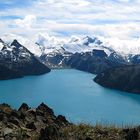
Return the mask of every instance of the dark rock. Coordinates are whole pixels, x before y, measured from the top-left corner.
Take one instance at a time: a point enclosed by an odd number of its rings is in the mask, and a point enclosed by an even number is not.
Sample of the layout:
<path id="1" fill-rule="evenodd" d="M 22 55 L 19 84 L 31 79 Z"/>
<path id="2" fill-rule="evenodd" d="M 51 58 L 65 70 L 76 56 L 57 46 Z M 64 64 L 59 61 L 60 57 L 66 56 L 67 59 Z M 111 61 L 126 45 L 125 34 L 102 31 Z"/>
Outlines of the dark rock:
<path id="1" fill-rule="evenodd" d="M 92 138 L 88 137 L 86 137 L 85 140 L 94 140 Z"/>
<path id="2" fill-rule="evenodd" d="M 24 120 L 26 117 L 26 116 L 22 111 L 20 114 L 20 119 Z"/>
<path id="3" fill-rule="evenodd" d="M 65 127 L 69 125 L 65 117 L 60 115 L 57 118 L 54 114 L 53 110 L 43 103 L 39 105 L 37 109 L 30 109 L 28 105 L 24 103 L 25 104 L 22 104 L 18 111 L 13 109 L 9 106 L 5 104 L 1 105 L 0 106 L 0 120 L 1 118 L 0 125 L 0 139 L 11 140 L 18 139 L 16 140 L 27 139 L 39 139 L 39 136 L 41 140 L 57 140 L 61 133 L 60 134 L 59 129 Z M 37 112 L 39 112 L 43 113 L 43 115 L 41 114 L 43 116 L 37 115 Z"/>
<path id="4" fill-rule="evenodd" d="M 46 105 L 47 104 L 42 103 L 37 107 L 36 111 L 37 109 L 37 112 L 43 113 L 41 114 L 47 113 L 51 115 L 55 115 L 54 114 L 53 110 Z"/>
<path id="5" fill-rule="evenodd" d="M 24 112 L 30 109 L 30 107 L 25 103 L 23 103 L 18 110 L 19 111 Z"/>
<path id="6" fill-rule="evenodd" d="M 139 132 L 134 128 L 135 129 L 125 129 L 121 131 L 125 134 L 124 135 L 125 140 L 138 140 L 139 136 Z"/>
<path id="7" fill-rule="evenodd" d="M 126 66 L 114 68 L 97 75 L 94 80 L 96 82 L 102 86 L 109 88 L 112 88 L 124 91 L 135 93 L 140 93 L 140 65 L 133 65 L 131 66 Z"/>
<path id="8" fill-rule="evenodd" d="M 15 125 L 20 126 L 20 122 L 19 121 L 16 117 L 12 116 L 8 119 L 8 123 L 9 122 Z"/>
<path id="9" fill-rule="evenodd" d="M 61 123 L 68 124 L 70 123 L 66 120 L 65 116 L 59 115 L 58 115 L 56 119 L 56 121 Z"/>
<path id="10" fill-rule="evenodd" d="M 5 80 L 9 79 L 20 78 L 24 76 L 18 71 L 17 71 L 10 69 L 2 64 L 0 64 L 0 80 Z"/>
<path id="11" fill-rule="evenodd" d="M 12 116 L 13 116 L 19 119 L 20 117 L 19 112 L 15 110 L 12 110 L 11 115 Z"/>
<path id="12" fill-rule="evenodd" d="M 36 117 L 37 113 L 36 115 L 36 110 L 35 109 L 31 109 L 27 111 L 29 112 L 28 113 L 33 116 Z"/>
<path id="13" fill-rule="evenodd" d="M 45 117 L 43 116 L 45 115 L 43 111 L 37 109 L 36 114 L 36 115 L 41 116 Z"/>
<path id="14" fill-rule="evenodd" d="M 40 134 L 40 136 L 39 140 L 50 140 L 58 138 L 59 134 L 58 130 L 54 125 L 50 125 L 48 126 L 44 129 L 41 129 Z"/>
<path id="15" fill-rule="evenodd" d="M 21 45 L 16 39 L 11 43 L 11 46 L 15 46 L 18 50 L 21 46 Z"/>
<path id="16" fill-rule="evenodd" d="M 31 123 L 26 124 L 26 128 L 30 129 L 35 130 L 37 129 L 34 123 L 35 122 L 31 122 Z"/>
<path id="17" fill-rule="evenodd" d="M 102 58 L 106 58 L 107 56 L 107 54 L 103 51 L 105 50 L 95 50 L 95 48 L 92 52 L 92 55 Z"/>
<path id="18" fill-rule="evenodd" d="M 140 133 L 140 126 L 137 126 L 136 128 Z"/>
<path id="19" fill-rule="evenodd" d="M 0 113 L 0 121 L 3 121 L 4 117 L 4 114 L 2 113 Z"/>
<path id="20" fill-rule="evenodd" d="M 0 105 L 1 106 L 9 108 L 11 108 L 11 106 L 5 103 L 4 103 Z"/>
<path id="21" fill-rule="evenodd" d="M 108 135 L 108 131 L 104 130 L 98 130 L 97 133 L 101 135 L 107 136 Z"/>

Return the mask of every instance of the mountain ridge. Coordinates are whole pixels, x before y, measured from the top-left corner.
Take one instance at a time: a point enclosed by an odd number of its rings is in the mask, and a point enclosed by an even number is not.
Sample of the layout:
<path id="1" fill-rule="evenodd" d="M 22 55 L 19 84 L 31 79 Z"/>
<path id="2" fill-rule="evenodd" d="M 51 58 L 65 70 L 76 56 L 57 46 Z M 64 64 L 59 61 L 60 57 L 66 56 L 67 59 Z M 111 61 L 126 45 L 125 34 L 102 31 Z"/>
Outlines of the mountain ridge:
<path id="1" fill-rule="evenodd" d="M 0 41 L 3 46 L 0 52 L 0 68 L 1 72 L 0 77 L 1 80 L 15 78 L 22 77 L 26 75 L 37 75 L 44 74 L 51 71 L 50 70 L 47 66 L 46 66 L 37 58 L 26 48 L 20 44 L 17 40 L 14 40 L 11 44 L 11 45 L 6 44 L 2 39 Z"/>
<path id="2" fill-rule="evenodd" d="M 120 90 L 133 93 L 138 93 L 139 95 L 140 91 L 140 85 L 139 87 L 140 81 L 140 65 L 131 65 L 129 66 L 125 66 L 114 68 L 109 69 L 109 70 L 99 74 L 94 78 L 94 81 L 100 85 L 104 87 Z"/>

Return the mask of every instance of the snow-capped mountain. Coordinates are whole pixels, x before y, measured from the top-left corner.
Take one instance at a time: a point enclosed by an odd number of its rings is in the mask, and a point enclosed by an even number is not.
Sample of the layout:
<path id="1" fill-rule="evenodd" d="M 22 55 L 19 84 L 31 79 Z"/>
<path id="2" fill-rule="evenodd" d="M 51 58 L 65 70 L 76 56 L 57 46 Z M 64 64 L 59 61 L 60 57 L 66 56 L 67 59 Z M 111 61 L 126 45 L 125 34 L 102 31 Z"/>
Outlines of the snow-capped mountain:
<path id="1" fill-rule="evenodd" d="M 44 53 L 47 54 L 55 52 L 56 53 L 64 53 L 64 50 L 71 53 L 76 53 L 76 52 L 80 53 L 83 52 L 87 52 L 91 51 L 96 48 L 97 49 L 104 49 L 107 53 L 111 53 L 109 52 L 112 51 L 110 47 L 106 48 L 102 42 L 96 37 L 88 37 L 90 36 L 83 37 L 79 37 L 73 36 L 69 39 L 62 39 L 51 36 L 50 36 L 47 34 L 41 34 L 35 35 L 32 39 L 28 39 L 28 38 L 17 35 L 11 34 L 6 34 L 2 36 L 1 35 L 2 40 L 8 44 L 11 44 L 14 39 L 18 40 L 18 42 L 19 42 L 33 53 L 37 55 L 38 56 L 42 54 L 40 53 Z"/>
<path id="2" fill-rule="evenodd" d="M 22 36 L 21 35 L 9 34 L 3 34 L 5 35 L 1 36 L 0 37 L 7 45 L 11 45 L 11 43 L 15 40 L 16 40 L 25 47 L 31 52 L 36 55 L 39 56 L 40 56 L 42 52 L 41 51 L 37 44 L 35 44 L 33 40 Z"/>
<path id="3" fill-rule="evenodd" d="M 65 39 L 59 38 L 45 34 L 40 33 L 31 38 L 26 38 L 24 37 L 11 34 L 5 34 L 5 35 L 1 37 L 3 41 L 7 43 L 7 44 L 11 44 L 14 39 L 16 39 L 24 46 L 39 58 L 42 62 L 46 64 L 50 67 L 52 68 L 57 67 L 70 67 L 75 65 L 75 67 L 82 67 L 76 65 L 84 65 L 84 63 L 89 63 L 93 66 L 95 63 L 95 59 L 98 63 L 100 63 L 96 60 L 105 61 L 104 67 L 105 65 L 105 68 L 108 60 L 113 66 L 113 62 L 115 65 L 122 64 L 131 64 L 140 63 L 139 54 L 122 53 L 122 49 L 120 52 L 114 47 L 103 39 L 102 38 L 100 39 L 96 37 L 84 36 L 81 37 L 73 36 L 69 39 Z M 99 54 L 104 52 L 106 54 L 105 57 L 101 57 Z M 0 48 L 2 47 L 2 43 L 0 43 Z M 102 63 L 98 66 L 100 67 Z M 88 65 L 88 67 L 92 67 L 90 66 Z M 6 48 L 9 49 L 11 48 Z"/>
<path id="4" fill-rule="evenodd" d="M 117 54 L 111 47 L 105 46 L 103 42 L 101 41 L 96 37 L 91 37 L 87 36 L 81 37 L 77 37 L 73 36 L 69 39 L 59 39 L 55 37 L 50 36 L 46 34 L 42 34 L 34 35 L 36 36 L 31 39 L 28 39 L 20 36 L 12 35 L 14 34 L 10 34 L 2 37 L 3 40 L 8 44 L 10 44 L 11 43 L 13 39 L 17 38 L 19 42 L 33 53 L 39 57 L 43 63 L 44 63 L 51 67 L 63 67 L 67 65 L 66 62 L 76 53 L 82 54 L 88 52 L 93 55 L 92 52 L 94 50 L 103 50 L 112 61 L 120 59 L 120 55 Z"/>
<path id="5" fill-rule="evenodd" d="M 39 59 L 35 57 L 33 53 L 32 53 L 26 48 L 22 45 L 16 40 L 15 40 L 10 44 L 5 43 L 1 38 L 0 40 L 0 44 L 1 48 L 0 53 L 0 79 L 9 79 L 14 78 L 21 77 L 25 75 L 37 75 L 46 73 L 50 71 L 50 69 L 38 60 Z"/>
<path id="6" fill-rule="evenodd" d="M 92 38 L 88 36 L 81 38 L 76 37 L 72 37 L 69 41 L 68 39 L 68 43 L 67 41 L 63 46 L 66 50 L 71 52 L 74 53 L 78 52 L 78 53 L 82 52 L 86 52 L 91 51 L 96 47 L 96 48 L 100 48 L 102 45 L 103 44 L 98 38 L 94 37 Z"/>
<path id="7" fill-rule="evenodd" d="M 79 38 L 80 37 L 73 37 L 69 40 L 65 41 L 55 39 L 57 38 L 42 36 L 40 34 L 38 42 L 37 43 L 42 51 L 42 55 L 40 57 L 41 60 L 49 66 L 52 67 L 63 67 L 67 66 L 67 62 L 73 55 L 73 54 L 77 53 L 81 53 L 82 54 L 87 52 L 91 52 L 95 49 L 96 50 L 102 50 L 106 53 L 109 58 L 110 54 L 115 54 L 115 52 L 114 50 L 109 48 L 109 47 L 104 46 L 103 42 L 101 42 L 98 38 L 94 37 L 92 37 L 92 38 L 88 36 Z"/>
<path id="8" fill-rule="evenodd" d="M 128 56 L 130 54 L 134 55 L 139 54 L 140 54 L 140 45 L 139 47 L 140 42 L 140 38 L 136 38 L 132 40 L 121 40 L 114 38 L 108 38 L 89 36 L 84 36 L 80 37 L 76 36 L 73 36 L 69 38 L 65 38 L 65 39 L 48 35 L 49 34 L 40 33 L 28 38 L 21 35 L 9 34 L 5 34 L 2 36 L 0 36 L 0 37 L 5 43 L 10 44 L 12 43 L 14 39 L 18 40 L 18 42 L 24 46 L 33 53 L 38 56 L 42 54 L 43 51 L 45 54 L 52 53 L 53 51 L 57 52 L 58 49 L 59 51 L 64 49 L 69 52 L 74 53 L 79 52 L 77 53 L 84 52 L 88 52 L 93 50 L 94 49 L 104 50 L 108 55 L 112 52 L 112 50 L 124 56 Z"/>

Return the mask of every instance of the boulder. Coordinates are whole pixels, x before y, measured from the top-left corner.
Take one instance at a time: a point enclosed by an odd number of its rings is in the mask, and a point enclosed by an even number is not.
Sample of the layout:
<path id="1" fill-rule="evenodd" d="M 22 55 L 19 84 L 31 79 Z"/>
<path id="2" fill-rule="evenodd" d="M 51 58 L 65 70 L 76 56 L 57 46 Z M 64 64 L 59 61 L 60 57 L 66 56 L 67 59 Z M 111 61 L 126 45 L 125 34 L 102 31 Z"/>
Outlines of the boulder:
<path id="1" fill-rule="evenodd" d="M 17 126 L 20 126 L 20 122 L 16 117 L 12 116 L 8 119 L 8 123 L 9 122 Z"/>
<path id="2" fill-rule="evenodd" d="M 31 123 L 26 124 L 26 128 L 30 129 L 35 130 L 37 129 L 34 123 L 35 122 L 31 122 Z"/>
<path id="3" fill-rule="evenodd" d="M 40 137 L 39 140 L 50 140 L 58 138 L 59 134 L 59 130 L 53 125 L 51 125 L 47 126 L 45 129 L 41 129 L 40 133 Z"/>

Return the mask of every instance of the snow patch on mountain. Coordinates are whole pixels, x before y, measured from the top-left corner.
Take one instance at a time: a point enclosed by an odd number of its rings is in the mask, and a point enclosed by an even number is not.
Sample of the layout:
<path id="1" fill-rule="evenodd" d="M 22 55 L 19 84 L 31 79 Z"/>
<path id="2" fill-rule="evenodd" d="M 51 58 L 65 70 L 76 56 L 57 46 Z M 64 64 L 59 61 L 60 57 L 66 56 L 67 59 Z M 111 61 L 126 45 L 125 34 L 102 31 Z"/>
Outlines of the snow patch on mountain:
<path id="1" fill-rule="evenodd" d="M 39 45 L 36 45 L 33 41 L 33 40 L 27 38 L 19 35 L 11 34 L 4 34 L 4 35 L 0 37 L 4 42 L 10 46 L 11 44 L 15 39 L 21 44 L 29 50 L 29 51 L 38 56 L 41 55 L 41 51 L 38 46 Z"/>
<path id="2" fill-rule="evenodd" d="M 2 45 L 4 44 L 0 42 L 0 51 L 2 49 L 4 45 Z"/>
<path id="3" fill-rule="evenodd" d="M 92 36 L 94 37 L 85 36 L 87 37 L 83 36 L 85 37 L 80 37 L 72 36 L 71 39 L 66 42 L 63 46 L 67 51 L 74 53 L 78 52 L 79 53 L 88 52 L 92 52 L 93 49 L 100 50 L 104 50 L 108 56 L 115 50 L 108 48 L 110 47 L 105 47 L 103 42 L 98 39 L 99 38 Z"/>
<path id="4" fill-rule="evenodd" d="M 11 34 L 6 34 L 0 37 L 5 43 L 10 44 L 12 43 L 14 39 L 18 40 L 18 42 L 24 46 L 30 51 L 36 55 L 39 56 L 43 53 L 53 55 L 59 53 L 64 54 L 65 52 L 76 53 L 76 52 L 80 53 L 85 52 L 89 52 L 93 50 L 94 49 L 100 50 L 104 50 L 108 56 L 114 51 L 123 56 L 126 56 L 130 54 L 134 55 L 139 54 L 140 54 L 140 38 L 137 38 L 129 40 L 122 40 L 115 38 L 108 38 L 98 37 L 98 38 L 93 36 L 89 37 L 90 36 L 71 36 L 70 39 L 64 39 L 57 37 L 51 36 L 47 34 L 43 33 L 40 33 L 29 39 L 25 37 L 19 35 Z M 0 41 L 0 47 L 1 49 L 3 45 Z"/>

